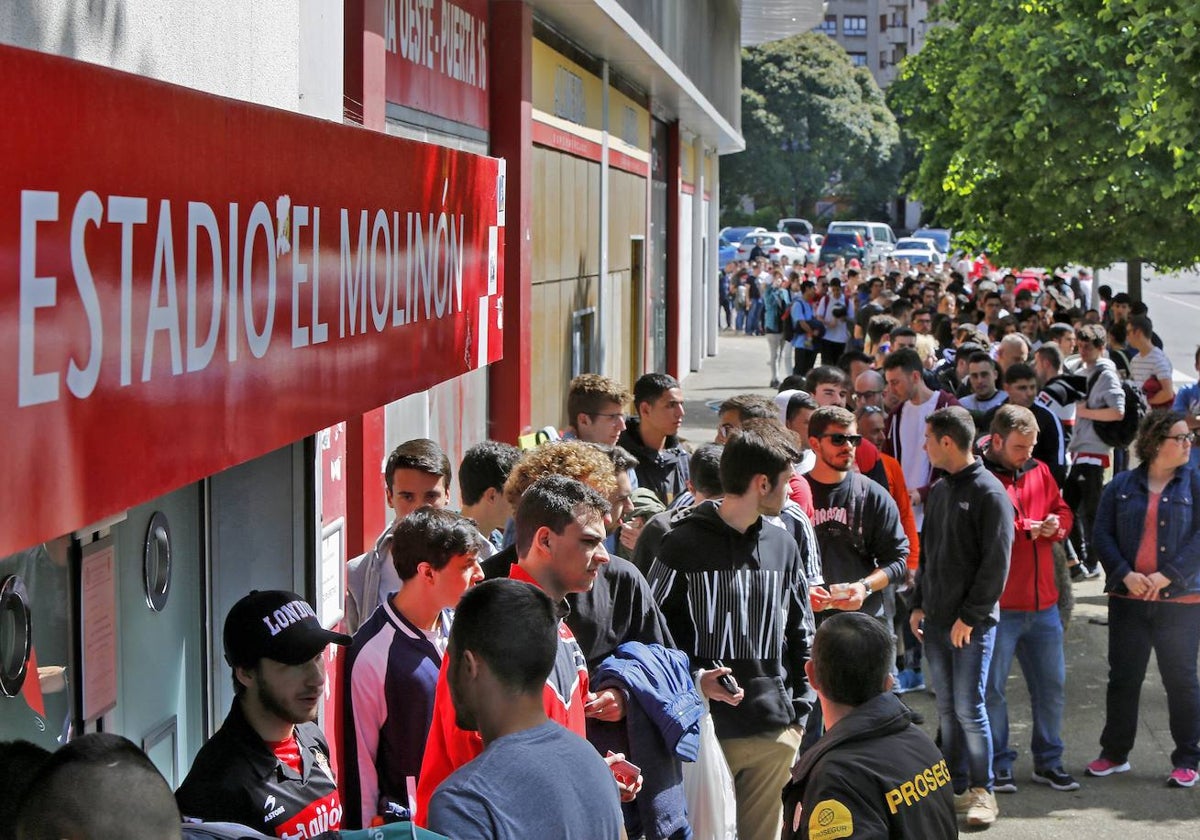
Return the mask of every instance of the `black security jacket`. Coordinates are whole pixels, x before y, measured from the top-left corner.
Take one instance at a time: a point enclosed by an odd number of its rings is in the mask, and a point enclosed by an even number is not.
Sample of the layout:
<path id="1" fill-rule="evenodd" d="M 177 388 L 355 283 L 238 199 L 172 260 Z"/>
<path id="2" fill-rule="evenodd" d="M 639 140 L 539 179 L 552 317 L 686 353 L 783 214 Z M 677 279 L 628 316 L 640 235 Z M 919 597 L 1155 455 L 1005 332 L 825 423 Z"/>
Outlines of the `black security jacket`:
<path id="1" fill-rule="evenodd" d="M 870 840 L 954 840 L 958 835 L 949 771 L 941 754 L 930 738 L 912 724 L 907 711 L 894 694 L 886 691 L 852 710 L 802 755 L 792 771 L 792 780 L 784 789 L 784 840 L 830 840 L 841 837 Z"/>

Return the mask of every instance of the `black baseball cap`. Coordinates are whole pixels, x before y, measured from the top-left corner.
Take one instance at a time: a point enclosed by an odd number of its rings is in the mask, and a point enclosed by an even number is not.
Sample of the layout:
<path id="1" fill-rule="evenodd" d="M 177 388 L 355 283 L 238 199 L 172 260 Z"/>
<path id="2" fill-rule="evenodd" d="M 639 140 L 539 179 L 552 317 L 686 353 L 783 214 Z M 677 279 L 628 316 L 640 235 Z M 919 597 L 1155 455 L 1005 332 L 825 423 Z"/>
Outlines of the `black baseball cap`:
<path id="1" fill-rule="evenodd" d="M 224 624 L 223 638 L 226 661 L 232 666 L 250 667 L 264 657 L 289 665 L 299 665 L 315 657 L 329 644 L 351 645 L 351 636 L 323 628 L 312 606 L 297 593 L 280 590 L 255 590 L 241 599 L 230 609 Z"/>

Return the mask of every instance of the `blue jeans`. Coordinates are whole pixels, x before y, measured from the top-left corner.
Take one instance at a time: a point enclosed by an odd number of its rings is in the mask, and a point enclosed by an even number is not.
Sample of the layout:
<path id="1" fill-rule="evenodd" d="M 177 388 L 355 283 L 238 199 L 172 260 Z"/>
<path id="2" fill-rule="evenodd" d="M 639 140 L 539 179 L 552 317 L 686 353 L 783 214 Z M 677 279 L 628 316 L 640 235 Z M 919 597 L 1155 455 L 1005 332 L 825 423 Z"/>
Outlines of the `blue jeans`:
<path id="1" fill-rule="evenodd" d="M 735 329 L 740 332 L 745 330 L 745 326 L 748 314 L 747 310 L 743 306 L 738 306 L 735 311 Z"/>
<path id="2" fill-rule="evenodd" d="M 1019 662 L 1029 691 L 1032 714 L 1032 732 L 1030 744 L 1035 770 L 1056 769 L 1062 764 L 1063 746 L 1061 736 L 1065 699 L 1065 663 L 1062 622 L 1056 605 L 1040 611 L 1002 611 L 996 631 L 994 650 L 987 678 L 987 710 L 992 736 L 995 771 L 1011 771 L 1017 755 L 1008 743 L 1009 725 L 1006 683 L 1015 656 Z"/>
<path id="3" fill-rule="evenodd" d="M 996 627 L 974 628 L 969 642 L 961 648 L 954 648 L 950 641 L 950 627 L 933 626 L 926 619 L 923 646 L 927 677 L 935 694 L 942 741 L 942 750 L 950 769 L 955 792 L 959 793 L 969 788 L 992 788 L 992 741 L 985 701 L 985 682 L 992 656 Z"/>
<path id="4" fill-rule="evenodd" d="M 1200 604 L 1145 602 L 1129 598 L 1110 596 L 1108 605 L 1109 627 L 1109 679 L 1107 688 L 1105 725 L 1100 738 L 1101 756 L 1117 763 L 1124 762 L 1133 746 L 1137 729 L 1139 700 L 1151 650 L 1155 653 L 1167 697 L 1169 728 L 1175 747 L 1171 755 L 1172 766 L 1196 769 L 1200 763 L 1200 686 L 1197 673 L 1197 656 L 1200 651 Z"/>
<path id="5" fill-rule="evenodd" d="M 765 309 L 765 305 L 761 299 L 751 301 L 748 317 L 745 328 L 746 334 L 756 335 L 761 333 L 762 329 L 762 320 Z"/>

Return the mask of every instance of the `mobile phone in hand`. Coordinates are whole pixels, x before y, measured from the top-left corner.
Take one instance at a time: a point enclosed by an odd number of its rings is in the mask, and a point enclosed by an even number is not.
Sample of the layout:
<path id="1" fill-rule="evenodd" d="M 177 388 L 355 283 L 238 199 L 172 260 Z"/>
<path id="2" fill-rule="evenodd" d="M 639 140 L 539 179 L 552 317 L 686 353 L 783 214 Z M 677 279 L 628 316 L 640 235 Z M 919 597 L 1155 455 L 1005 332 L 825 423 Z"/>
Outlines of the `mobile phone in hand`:
<path id="1" fill-rule="evenodd" d="M 731 694 L 737 694 L 739 687 L 731 674 L 726 674 L 718 677 L 718 684 Z M 726 667 L 721 660 L 714 660 L 714 668 L 724 668 Z"/>

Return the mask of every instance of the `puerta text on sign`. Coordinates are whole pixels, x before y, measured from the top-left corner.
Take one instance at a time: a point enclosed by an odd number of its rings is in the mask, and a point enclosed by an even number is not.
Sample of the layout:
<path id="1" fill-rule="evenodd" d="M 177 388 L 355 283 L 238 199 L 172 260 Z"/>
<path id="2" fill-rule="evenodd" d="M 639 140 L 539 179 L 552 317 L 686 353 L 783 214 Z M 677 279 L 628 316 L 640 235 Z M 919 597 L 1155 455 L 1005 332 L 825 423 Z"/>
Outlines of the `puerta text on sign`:
<path id="1" fill-rule="evenodd" d="M 500 349 L 502 283 L 496 278 L 500 161 L 233 101 L 53 56 L 0 46 L 1 103 L 10 117 L 0 145 L 6 164 L 0 174 L 0 272 L 11 280 L 2 290 L 0 416 L 16 447 L 0 490 L 0 551 L 16 549 L 74 528 L 496 359 Z"/>
<path id="2" fill-rule="evenodd" d="M 385 0 L 383 29 L 386 66 L 386 100 L 487 131 L 489 123 L 488 94 L 488 0 Z"/>

